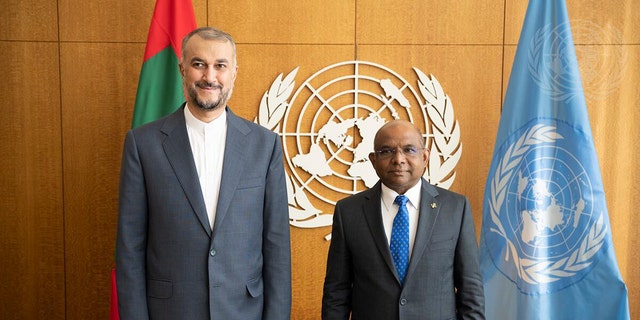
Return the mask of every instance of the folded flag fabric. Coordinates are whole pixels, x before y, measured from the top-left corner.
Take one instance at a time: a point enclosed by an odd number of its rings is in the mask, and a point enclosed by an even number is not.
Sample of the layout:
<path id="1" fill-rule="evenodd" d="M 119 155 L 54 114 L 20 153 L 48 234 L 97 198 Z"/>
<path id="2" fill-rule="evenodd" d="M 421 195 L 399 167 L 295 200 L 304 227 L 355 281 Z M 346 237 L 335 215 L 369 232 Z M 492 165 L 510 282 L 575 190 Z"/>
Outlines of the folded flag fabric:
<path id="1" fill-rule="evenodd" d="M 617 265 L 600 171 L 595 150 L 565 2 L 556 0 L 530 0 L 519 41 L 502 111 L 491 165 L 485 190 L 481 239 L 481 265 L 485 289 L 487 319 L 599 319 L 630 319 L 627 292 Z"/>

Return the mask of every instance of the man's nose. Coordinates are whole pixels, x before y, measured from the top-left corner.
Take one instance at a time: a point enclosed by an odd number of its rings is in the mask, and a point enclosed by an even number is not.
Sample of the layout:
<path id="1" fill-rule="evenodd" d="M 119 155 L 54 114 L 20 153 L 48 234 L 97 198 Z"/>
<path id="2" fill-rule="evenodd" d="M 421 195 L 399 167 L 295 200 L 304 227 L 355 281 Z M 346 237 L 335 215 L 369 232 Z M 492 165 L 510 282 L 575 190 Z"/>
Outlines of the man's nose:
<path id="1" fill-rule="evenodd" d="M 206 68 L 203 73 L 203 80 L 207 81 L 209 83 L 213 82 L 216 78 L 217 74 L 217 72 L 213 66 L 209 66 L 211 67 Z"/>
<path id="2" fill-rule="evenodd" d="M 401 163 L 405 161 L 406 160 L 406 156 L 403 151 L 402 149 L 398 148 L 393 153 L 392 157 L 392 161 L 396 162 L 397 163 Z"/>

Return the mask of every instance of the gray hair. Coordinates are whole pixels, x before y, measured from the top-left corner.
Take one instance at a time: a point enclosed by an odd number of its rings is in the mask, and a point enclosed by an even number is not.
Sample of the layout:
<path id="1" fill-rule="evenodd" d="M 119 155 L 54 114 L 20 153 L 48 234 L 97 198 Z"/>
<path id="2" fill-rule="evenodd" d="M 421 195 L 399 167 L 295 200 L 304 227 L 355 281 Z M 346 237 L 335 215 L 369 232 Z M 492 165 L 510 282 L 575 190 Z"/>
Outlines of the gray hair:
<path id="1" fill-rule="evenodd" d="M 206 40 L 213 40 L 225 42 L 230 42 L 232 46 L 234 58 L 234 64 L 237 65 L 237 60 L 236 45 L 235 41 L 231 35 L 219 29 L 212 27 L 201 27 L 192 31 L 183 38 L 182 43 L 182 54 L 181 60 L 184 60 L 184 49 L 188 41 L 195 35 L 197 35 Z"/>

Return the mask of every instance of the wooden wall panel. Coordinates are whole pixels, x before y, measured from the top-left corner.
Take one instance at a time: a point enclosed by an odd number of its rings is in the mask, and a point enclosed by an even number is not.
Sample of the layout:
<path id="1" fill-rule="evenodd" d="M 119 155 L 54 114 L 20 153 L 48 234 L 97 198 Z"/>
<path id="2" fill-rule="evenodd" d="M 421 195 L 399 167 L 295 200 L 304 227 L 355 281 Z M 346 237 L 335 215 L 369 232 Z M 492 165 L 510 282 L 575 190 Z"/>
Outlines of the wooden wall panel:
<path id="1" fill-rule="evenodd" d="M 113 265 L 117 212 L 117 187 L 123 135 L 130 125 L 140 67 L 155 1 L 79 0 L 14 1 L 4 1 L 0 13 L 0 57 L 4 62 L 0 69 L 6 84 L 0 88 L 4 125 L 0 127 L 0 161 L 0 254 L 6 261 L 0 275 L 0 319 L 106 319 L 109 311 L 109 274 Z M 371 0 L 305 1 L 193 0 L 198 26 L 213 25 L 230 32 L 238 42 L 240 70 L 230 105 L 236 113 L 252 121 L 258 113 L 260 98 L 280 73 L 288 74 L 297 66 L 296 86 L 326 65 L 357 59 L 373 61 L 409 77 L 414 66 L 437 77 L 452 100 L 462 130 L 463 154 L 452 189 L 469 195 L 479 233 L 484 185 L 492 154 L 500 108 L 527 5 L 524 1 L 409 1 Z M 640 190 L 637 119 L 640 97 L 636 89 L 639 80 L 640 1 L 616 0 L 608 2 L 567 0 L 586 92 L 593 133 L 601 167 L 618 262 L 629 291 L 632 318 L 640 314 L 640 277 L 634 272 L 640 261 L 634 229 L 640 222 L 633 210 Z M 320 302 L 328 242 L 323 239 L 330 227 L 315 229 L 292 228 L 293 282 L 293 319 L 319 319 Z M 627 58 L 625 64 L 617 64 L 622 54 Z M 330 205 L 321 207 L 330 214 Z"/>
<path id="2" fill-rule="evenodd" d="M 133 1 L 107 0 L 95 1 L 73 0 L 59 0 L 60 30 L 60 40 L 65 41 L 104 42 L 146 42 L 147 37 L 155 5 L 155 0 Z M 206 0 L 192 0 L 197 26 L 206 25 Z M 142 57 L 144 50 L 140 53 L 133 53 Z"/>
<path id="3" fill-rule="evenodd" d="M 355 0 L 326 1 L 322 0 L 287 1 L 222 0 L 208 6 L 208 25 L 219 27 L 232 34 L 238 43 L 291 44 L 309 43 L 322 44 L 340 44 L 353 43 L 354 39 L 355 22 L 353 20 L 355 13 Z"/>
<path id="4" fill-rule="evenodd" d="M 56 1 L 23 0 L 21 1 L 2 1 L 0 13 L 0 40 L 41 41 L 56 41 L 58 38 L 58 25 Z"/>
<path id="5" fill-rule="evenodd" d="M 146 42 L 156 0 L 147 0 L 134 2 L 114 0 L 94 1 L 72 0 L 59 0 L 60 36 L 62 41 L 103 42 Z M 192 0 L 198 26 L 206 24 L 206 0 Z M 142 57 L 144 50 L 139 53 L 133 53 Z"/>
<path id="6" fill-rule="evenodd" d="M 67 319 L 105 319 L 110 285 L 110 272 L 115 264 L 114 256 L 117 219 L 117 207 L 120 160 L 125 133 L 130 127 L 140 63 L 136 54 L 144 50 L 144 44 L 63 43 L 61 48 L 62 88 L 62 112 L 65 198 L 65 253 L 66 269 Z"/>
<path id="7" fill-rule="evenodd" d="M 149 0 L 133 2 L 114 0 L 90 1 L 76 0 L 59 0 L 60 30 L 60 41 L 108 42 L 121 42 L 146 41 L 147 36 L 155 1 Z"/>
<path id="8" fill-rule="evenodd" d="M 637 89 L 640 78 L 640 46 L 623 46 L 629 59 L 628 63 L 622 71 L 624 75 L 619 84 L 619 88 L 589 102 L 588 109 L 596 150 L 599 160 L 608 208 L 612 234 L 619 268 L 628 288 L 632 319 L 640 315 L 640 275 L 637 271 L 640 264 L 640 253 L 637 249 L 640 245 L 640 238 L 637 231 L 640 224 L 640 217 L 635 210 L 640 192 L 640 144 L 640 128 L 637 123 L 640 118 L 640 93 Z M 583 50 L 597 53 L 603 50 L 603 46 L 588 46 Z M 581 73 L 591 67 L 581 62 Z"/>
<path id="9" fill-rule="evenodd" d="M 407 1 L 380 0 L 376 1 L 358 1 L 357 14 L 357 42 L 365 44 L 369 43 L 376 44 L 502 44 L 503 8 L 504 4 L 502 0 L 480 1 L 469 0 L 450 2 L 434 0 L 424 1 Z"/>
<path id="10" fill-rule="evenodd" d="M 637 16 L 640 11 L 640 2 L 632 0 L 622 0 L 604 1 L 590 0 L 586 1 L 567 0 L 567 9 L 572 27 L 575 45 L 588 44 L 637 44 L 640 40 L 640 20 Z M 527 1 L 509 0 L 506 2 L 505 17 L 505 44 L 517 44 L 527 8 Z M 585 31 L 576 33 L 580 30 Z"/>
<path id="11" fill-rule="evenodd" d="M 208 25 L 207 20 L 208 15 L 207 8 L 211 5 L 209 5 L 207 0 L 192 0 L 192 4 L 194 9 L 194 13 L 196 18 L 196 23 L 198 27 L 202 26 L 206 26 Z M 146 43 L 146 34 L 145 36 L 145 40 L 144 40 Z M 216 2 L 215 5 L 218 5 L 218 2 Z M 148 27 L 147 25 L 147 29 L 148 31 Z"/>
<path id="12" fill-rule="evenodd" d="M 508 0 L 510 1 L 505 1 L 504 30 L 504 45 L 516 45 L 518 41 L 522 27 L 528 3 L 527 1 Z"/>
<path id="13" fill-rule="evenodd" d="M 3 261 L 0 274 L 0 319 L 64 319 L 65 288 L 64 251 L 62 164 L 59 87 L 58 50 L 56 43 L 0 42 L 0 73 L 3 78 L 3 84 L 0 88 L 0 100 L 2 104 L 2 124 L 0 131 L 0 203 L 0 256 Z"/>
<path id="14" fill-rule="evenodd" d="M 637 15 L 640 10 L 640 2 L 633 0 L 624 0 L 602 1 L 593 0 L 583 1 L 571 0 L 567 1 L 568 11 L 574 34 L 574 40 L 577 45 L 586 44 L 590 45 L 605 44 L 636 44 L 640 42 L 640 20 Z M 582 30 L 574 28 L 583 25 Z M 589 24 L 597 28 L 589 28 Z"/>

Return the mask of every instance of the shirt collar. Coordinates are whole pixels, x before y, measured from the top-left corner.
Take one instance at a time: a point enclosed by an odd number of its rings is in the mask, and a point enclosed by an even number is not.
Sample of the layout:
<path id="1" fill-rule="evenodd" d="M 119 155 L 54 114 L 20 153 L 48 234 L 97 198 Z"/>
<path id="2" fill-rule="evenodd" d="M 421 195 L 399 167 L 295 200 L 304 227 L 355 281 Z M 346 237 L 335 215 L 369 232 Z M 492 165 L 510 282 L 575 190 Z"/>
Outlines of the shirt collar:
<path id="1" fill-rule="evenodd" d="M 204 136 L 204 132 L 213 128 L 219 127 L 223 124 L 226 124 L 226 109 L 222 112 L 220 116 L 208 123 L 202 121 L 198 119 L 190 112 L 189 108 L 185 103 L 184 112 L 186 125 L 194 130 L 199 134 Z"/>
<path id="2" fill-rule="evenodd" d="M 404 195 L 410 200 L 407 202 L 415 208 L 418 209 L 420 198 L 421 193 L 420 192 L 422 184 L 422 178 L 414 186 L 407 190 Z M 399 194 L 382 183 L 381 184 L 381 196 L 383 204 L 388 211 L 391 208 L 396 198 Z"/>

